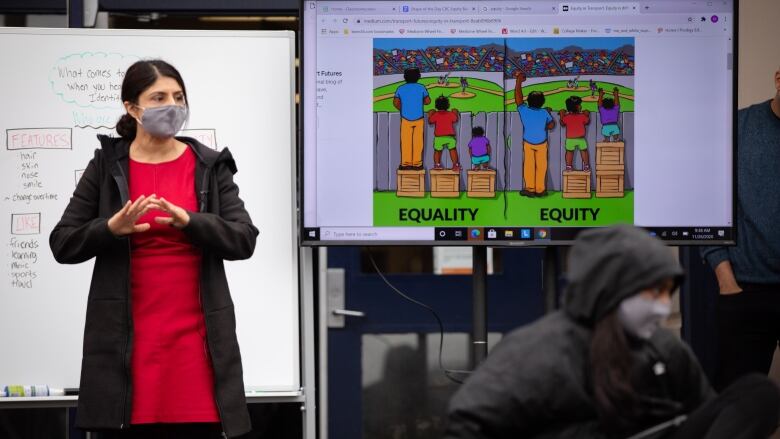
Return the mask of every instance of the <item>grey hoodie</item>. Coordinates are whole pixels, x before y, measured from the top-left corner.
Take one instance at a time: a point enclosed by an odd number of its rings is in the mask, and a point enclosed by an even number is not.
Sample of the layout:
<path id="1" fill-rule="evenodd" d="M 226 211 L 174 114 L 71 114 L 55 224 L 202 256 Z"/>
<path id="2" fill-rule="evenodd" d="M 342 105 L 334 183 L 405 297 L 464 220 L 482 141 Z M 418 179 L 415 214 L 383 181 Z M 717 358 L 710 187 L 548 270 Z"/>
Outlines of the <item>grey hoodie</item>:
<path id="1" fill-rule="evenodd" d="M 608 438 L 599 424 L 591 384 L 589 348 L 593 324 L 614 310 L 621 301 L 666 278 L 681 279 L 682 270 L 677 260 L 663 244 L 639 229 L 625 226 L 583 232 L 571 250 L 564 308 L 509 334 L 493 349 L 488 358 L 458 391 L 451 401 L 447 438 Z M 636 340 L 631 344 L 633 363 L 632 382 L 645 415 L 627 433 L 631 433 L 691 411 L 715 395 L 691 352 L 674 334 L 660 329 L 646 342 Z M 659 362 L 664 365 L 663 372 L 657 375 Z"/>
<path id="2" fill-rule="evenodd" d="M 569 282 L 566 292 L 564 309 L 569 316 L 578 321 L 591 325 L 616 308 L 621 301 L 666 278 L 673 278 L 678 284 L 684 274 L 679 263 L 664 244 L 640 229 L 629 226 L 618 226 L 613 228 L 588 231 L 581 234 L 570 251 L 568 271 L 566 276 Z"/>

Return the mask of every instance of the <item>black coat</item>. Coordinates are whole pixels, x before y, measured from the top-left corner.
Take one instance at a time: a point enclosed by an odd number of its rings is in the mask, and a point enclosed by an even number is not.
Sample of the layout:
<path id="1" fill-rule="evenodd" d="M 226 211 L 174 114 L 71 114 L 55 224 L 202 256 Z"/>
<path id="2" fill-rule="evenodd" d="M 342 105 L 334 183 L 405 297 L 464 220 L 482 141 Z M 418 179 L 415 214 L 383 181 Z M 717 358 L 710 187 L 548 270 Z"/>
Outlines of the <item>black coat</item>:
<path id="1" fill-rule="evenodd" d="M 80 428 L 89 430 L 129 428 L 131 409 L 130 357 L 132 352 L 133 330 L 130 297 L 130 246 L 128 237 L 117 238 L 108 229 L 107 222 L 126 202 L 129 196 L 128 181 L 129 140 L 99 136 L 102 148 L 95 151 L 61 219 L 50 235 L 50 246 L 57 262 L 76 264 L 96 257 L 88 298 L 83 348 L 80 390 L 76 424 Z M 202 251 L 200 293 L 207 331 L 207 341 L 214 371 L 215 396 L 224 435 L 232 437 L 246 433 L 251 429 L 245 397 L 240 353 L 235 332 L 235 315 L 222 260 L 248 259 L 253 253 L 258 232 L 238 195 L 238 188 L 232 179 L 237 167 L 228 149 L 217 152 L 190 138 L 178 138 L 190 146 L 197 157 L 194 189 L 198 198 L 199 212 L 189 212 L 190 222 L 183 230 L 191 242 Z"/>
<path id="2" fill-rule="evenodd" d="M 591 383 L 590 346 L 593 324 L 615 309 L 622 300 L 666 278 L 680 278 L 682 271 L 674 256 L 659 242 L 638 229 L 619 228 L 615 231 L 606 230 L 584 233 L 572 249 L 568 273 L 569 283 L 564 308 L 508 335 L 494 348 L 487 359 L 459 390 L 451 401 L 446 439 L 475 439 L 554 438 L 591 439 L 608 437 L 599 421 Z M 680 339 L 665 329 L 659 329 L 650 340 L 631 340 L 632 373 L 631 382 L 638 397 L 642 414 L 623 436 L 690 412 L 715 395 L 692 352 Z"/>

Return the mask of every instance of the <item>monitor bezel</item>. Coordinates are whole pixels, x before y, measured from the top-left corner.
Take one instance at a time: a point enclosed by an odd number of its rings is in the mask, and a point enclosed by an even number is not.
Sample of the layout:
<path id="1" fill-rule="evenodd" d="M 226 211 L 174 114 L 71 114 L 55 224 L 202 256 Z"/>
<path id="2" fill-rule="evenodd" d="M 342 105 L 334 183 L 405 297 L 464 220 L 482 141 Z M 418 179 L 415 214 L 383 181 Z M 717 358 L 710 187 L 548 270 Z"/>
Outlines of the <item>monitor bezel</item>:
<path id="1" fill-rule="evenodd" d="M 299 63 L 297 76 L 299 99 L 297 105 L 297 123 L 296 151 L 298 174 L 298 188 L 297 192 L 298 206 L 297 216 L 299 245 L 308 247 L 329 246 L 471 246 L 538 248 L 553 246 L 569 246 L 574 243 L 574 239 L 558 240 L 507 240 L 495 239 L 444 241 L 438 240 L 324 240 L 307 238 L 304 225 L 304 192 L 306 176 L 304 166 L 305 125 L 306 123 L 304 107 L 306 92 L 304 77 L 306 60 L 305 54 L 305 4 L 312 1 L 317 2 L 322 0 L 299 0 L 299 19 L 298 44 Z M 732 0 L 733 12 L 732 59 L 732 191 L 732 223 L 730 227 L 722 227 L 730 229 L 730 239 L 710 240 L 691 240 L 657 238 L 671 246 L 736 246 L 737 232 L 738 158 L 737 154 L 738 84 L 739 49 L 739 0 Z M 680 229 L 705 228 L 714 226 L 698 226 L 684 225 Z M 603 228 L 608 226 L 595 226 L 591 227 L 583 227 L 581 231 L 598 228 Z M 364 2 L 368 0 L 341 0 L 347 1 Z M 560 2 L 556 0 L 546 0 L 556 4 Z M 490 226 L 473 226 L 475 227 L 490 228 Z M 556 227 L 543 227 L 547 229 L 553 229 Z M 648 227 L 636 226 L 648 229 Z M 526 226 L 515 226 L 519 228 Z"/>

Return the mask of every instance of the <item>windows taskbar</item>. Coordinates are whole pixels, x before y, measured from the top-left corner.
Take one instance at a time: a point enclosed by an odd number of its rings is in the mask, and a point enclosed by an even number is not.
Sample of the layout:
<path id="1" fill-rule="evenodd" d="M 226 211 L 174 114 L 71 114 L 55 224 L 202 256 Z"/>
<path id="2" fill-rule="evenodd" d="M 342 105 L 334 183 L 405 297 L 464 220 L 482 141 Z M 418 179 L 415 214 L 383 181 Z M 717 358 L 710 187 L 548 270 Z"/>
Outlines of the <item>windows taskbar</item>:
<path id="1" fill-rule="evenodd" d="M 357 244 L 364 242 L 381 245 L 388 244 L 421 243 L 432 241 L 451 244 L 462 240 L 465 245 L 484 244 L 494 242 L 498 245 L 546 245 L 574 241 L 578 234 L 595 227 L 431 227 L 413 228 L 403 227 L 381 228 L 329 228 L 308 227 L 303 229 L 303 243 L 317 245 Z M 671 243 L 730 243 L 734 241 L 734 229 L 730 226 L 705 226 L 701 227 L 643 227 L 650 235 Z"/>

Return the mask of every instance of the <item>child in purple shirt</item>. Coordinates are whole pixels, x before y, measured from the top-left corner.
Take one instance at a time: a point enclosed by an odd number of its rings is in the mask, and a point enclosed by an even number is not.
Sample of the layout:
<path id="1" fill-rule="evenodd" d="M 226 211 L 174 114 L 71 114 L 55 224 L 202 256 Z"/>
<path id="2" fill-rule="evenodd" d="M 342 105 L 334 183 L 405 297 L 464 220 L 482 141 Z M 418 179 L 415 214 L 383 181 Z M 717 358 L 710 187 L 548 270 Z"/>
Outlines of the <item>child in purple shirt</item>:
<path id="1" fill-rule="evenodd" d="M 613 90 L 613 98 L 604 98 L 604 90 L 600 88 L 599 91 L 598 106 L 599 114 L 602 126 L 602 133 L 605 142 L 609 142 L 611 137 L 614 142 L 620 141 L 620 136 L 621 132 L 618 123 L 620 110 L 619 91 L 616 86 Z"/>
<path id="2" fill-rule="evenodd" d="M 488 139 L 484 134 L 484 129 L 478 126 L 472 128 L 472 138 L 468 145 L 472 163 L 472 170 L 488 170 L 490 161 L 491 147 Z"/>

